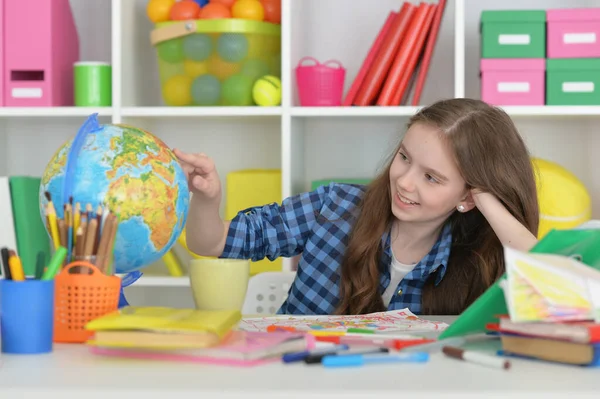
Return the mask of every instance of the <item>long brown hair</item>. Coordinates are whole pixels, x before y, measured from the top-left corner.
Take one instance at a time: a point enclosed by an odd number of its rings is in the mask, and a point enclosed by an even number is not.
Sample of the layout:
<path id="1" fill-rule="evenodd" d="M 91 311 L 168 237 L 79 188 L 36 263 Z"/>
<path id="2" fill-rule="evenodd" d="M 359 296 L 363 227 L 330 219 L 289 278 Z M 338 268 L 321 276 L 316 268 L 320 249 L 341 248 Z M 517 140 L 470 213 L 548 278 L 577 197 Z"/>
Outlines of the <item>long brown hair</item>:
<path id="1" fill-rule="evenodd" d="M 408 127 L 418 123 L 436 127 L 446 139 L 468 188 L 477 188 L 495 195 L 512 215 L 533 234 L 537 236 L 539 213 L 534 173 L 529 152 L 511 119 L 506 113 L 481 101 L 470 99 L 451 99 L 438 102 L 421 110 L 410 119 Z M 425 284 L 422 299 L 422 314 L 459 314 L 504 273 L 503 247 L 490 225 L 478 209 L 463 213 L 455 212 L 449 218 L 452 228 L 452 242 L 451 253 L 444 277 L 436 287 L 431 277 Z M 341 266 L 340 301 L 336 310 L 336 314 L 361 314 L 385 310 L 379 289 L 380 261 L 383 249 L 381 237 L 389 230 L 394 219 L 391 209 L 389 173 L 392 159 L 385 168 L 369 185 L 362 200 Z"/>

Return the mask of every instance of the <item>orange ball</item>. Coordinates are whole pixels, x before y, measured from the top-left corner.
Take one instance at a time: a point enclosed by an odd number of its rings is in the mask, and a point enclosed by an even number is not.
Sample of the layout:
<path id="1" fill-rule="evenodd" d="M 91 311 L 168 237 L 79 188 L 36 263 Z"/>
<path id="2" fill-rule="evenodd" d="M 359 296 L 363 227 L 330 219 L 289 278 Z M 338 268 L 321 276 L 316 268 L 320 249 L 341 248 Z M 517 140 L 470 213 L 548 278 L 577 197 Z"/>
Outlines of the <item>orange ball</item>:
<path id="1" fill-rule="evenodd" d="M 224 5 L 228 8 L 231 8 L 235 2 L 237 0 L 209 0 L 209 3 L 219 3 Z"/>
<path id="2" fill-rule="evenodd" d="M 257 0 L 239 0 L 232 6 L 232 14 L 233 18 L 247 19 L 251 20 L 264 21 L 264 12 L 263 5 Z"/>
<path id="3" fill-rule="evenodd" d="M 264 10 L 264 21 L 276 24 L 281 24 L 281 0 L 260 0 Z"/>
<path id="4" fill-rule="evenodd" d="M 217 54 L 213 54 L 208 60 L 208 68 L 209 72 L 217 77 L 221 82 L 225 80 L 232 75 L 241 72 L 242 63 L 237 63 L 228 62 L 220 58 Z"/>
<path id="5" fill-rule="evenodd" d="M 183 0 L 175 3 L 172 7 L 170 13 L 170 20 L 186 20 L 197 19 L 200 12 L 200 8 L 199 4 L 192 0 Z"/>
<path id="6" fill-rule="evenodd" d="M 204 6 L 200 11 L 199 16 L 200 19 L 218 19 L 231 18 L 231 13 L 228 7 L 222 4 L 217 2 L 212 2 L 214 3 L 209 3 Z"/>

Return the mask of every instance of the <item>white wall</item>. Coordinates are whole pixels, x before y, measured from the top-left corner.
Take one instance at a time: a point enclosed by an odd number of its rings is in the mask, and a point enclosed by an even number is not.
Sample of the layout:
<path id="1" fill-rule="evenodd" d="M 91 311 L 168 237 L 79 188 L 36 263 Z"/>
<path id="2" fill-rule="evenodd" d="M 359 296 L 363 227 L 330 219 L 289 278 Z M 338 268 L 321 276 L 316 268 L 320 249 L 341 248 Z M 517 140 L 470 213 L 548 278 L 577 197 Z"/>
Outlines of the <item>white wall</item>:
<path id="1" fill-rule="evenodd" d="M 398 116 L 306 117 L 291 116 L 293 193 L 306 190 L 312 180 L 333 177 L 370 177 L 376 172 L 403 130 L 407 117 Z M 173 147 L 206 152 L 215 159 L 223 179 L 228 171 L 244 168 L 276 168 L 282 165 L 282 116 L 241 117 L 124 117 L 123 122 L 136 124 L 155 133 Z M 294 68 L 302 56 L 313 56 L 320 60 L 337 59 L 347 68 L 346 89 L 350 86 L 375 36 L 389 12 L 401 8 L 401 0 L 354 1 L 342 0 L 292 0 L 291 62 Z M 600 217 L 600 162 L 595 151 L 600 148 L 599 115 L 586 117 L 530 116 L 514 116 L 515 120 L 534 155 L 556 161 L 573 172 L 586 184 L 593 196 L 594 217 Z M 74 135 L 85 117 L 38 116 L 34 117 L 0 117 L 0 175 L 12 174 L 40 175 L 55 150 L 68 138 Z M 149 42 L 150 24 L 145 16 L 145 0 L 122 0 L 121 74 L 122 94 L 119 100 L 124 107 L 162 106 L 155 53 Z M 470 97 L 479 97 L 478 64 L 479 39 L 478 29 L 480 11 L 487 8 L 532 9 L 547 7 L 600 7 L 600 0 L 493 0 L 465 0 L 465 94 Z M 80 36 L 82 61 L 111 61 L 111 1 L 71 0 Z M 422 99 L 424 104 L 443 98 L 453 97 L 456 90 L 454 82 L 455 52 L 454 0 L 449 0 Z M 154 301 L 178 294 L 170 299 L 172 306 L 191 306 L 189 288 L 132 288 L 128 290 L 139 301 Z M 163 273 L 162 264 L 150 267 L 146 272 Z M 293 106 L 297 104 L 297 92 L 293 84 L 292 89 Z M 109 117 L 102 117 L 103 123 L 112 121 Z"/>

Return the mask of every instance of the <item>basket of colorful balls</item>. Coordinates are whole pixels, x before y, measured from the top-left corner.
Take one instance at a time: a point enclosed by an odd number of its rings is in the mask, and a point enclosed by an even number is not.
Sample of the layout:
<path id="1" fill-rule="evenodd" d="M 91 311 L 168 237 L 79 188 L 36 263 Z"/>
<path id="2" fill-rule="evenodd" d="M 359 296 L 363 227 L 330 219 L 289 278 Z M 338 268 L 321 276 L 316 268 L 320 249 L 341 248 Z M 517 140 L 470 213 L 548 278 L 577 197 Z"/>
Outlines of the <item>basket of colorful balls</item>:
<path id="1" fill-rule="evenodd" d="M 281 0 L 149 0 L 146 10 L 148 18 L 155 24 L 150 36 L 151 43 L 156 49 L 163 102 L 169 106 L 250 106 L 254 105 L 271 106 L 279 105 L 281 98 L 280 72 L 281 66 Z"/>

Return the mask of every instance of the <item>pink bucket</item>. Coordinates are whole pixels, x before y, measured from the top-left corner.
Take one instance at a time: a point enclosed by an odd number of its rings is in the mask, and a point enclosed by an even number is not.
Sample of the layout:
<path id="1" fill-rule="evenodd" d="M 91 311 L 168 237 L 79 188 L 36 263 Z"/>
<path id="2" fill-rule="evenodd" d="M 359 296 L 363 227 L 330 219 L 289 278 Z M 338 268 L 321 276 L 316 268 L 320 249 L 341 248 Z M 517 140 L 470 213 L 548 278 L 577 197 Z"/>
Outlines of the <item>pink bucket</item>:
<path id="1" fill-rule="evenodd" d="M 303 106 L 340 106 L 342 102 L 342 98 L 346 71 L 343 67 L 341 63 L 335 60 L 329 60 L 323 63 L 319 63 L 315 58 L 309 57 L 305 57 L 300 60 L 296 69 L 296 77 L 300 103 Z M 301 65 L 306 61 L 312 61 L 315 65 Z"/>

